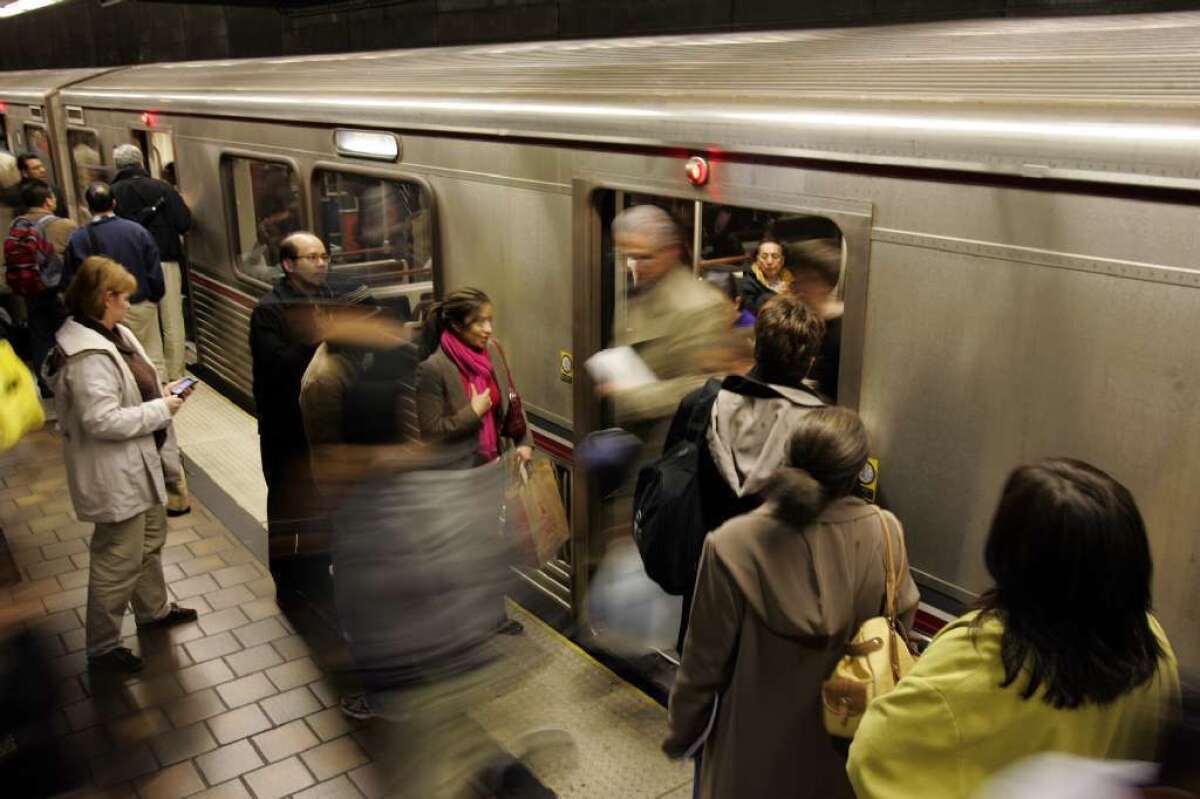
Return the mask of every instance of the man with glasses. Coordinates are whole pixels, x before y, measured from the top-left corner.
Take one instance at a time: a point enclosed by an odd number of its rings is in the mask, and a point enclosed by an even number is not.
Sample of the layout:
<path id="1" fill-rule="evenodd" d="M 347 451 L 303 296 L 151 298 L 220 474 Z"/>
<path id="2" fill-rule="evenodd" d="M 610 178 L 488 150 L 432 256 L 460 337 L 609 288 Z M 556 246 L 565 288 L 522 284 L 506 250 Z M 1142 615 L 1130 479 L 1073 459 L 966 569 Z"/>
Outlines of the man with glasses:
<path id="1" fill-rule="evenodd" d="M 279 246 L 282 274 L 271 290 L 258 301 L 250 320 L 250 346 L 253 365 L 253 389 L 259 428 L 263 472 L 268 488 L 268 546 L 270 567 L 276 583 L 278 601 L 282 607 L 310 604 L 321 609 L 329 604 L 331 588 L 328 572 L 329 522 L 314 481 L 299 400 L 302 377 L 328 330 L 322 305 L 352 302 L 368 290 L 362 285 L 348 292 L 328 279 L 329 260 L 324 243 L 312 233 L 300 230 L 285 237 Z"/>

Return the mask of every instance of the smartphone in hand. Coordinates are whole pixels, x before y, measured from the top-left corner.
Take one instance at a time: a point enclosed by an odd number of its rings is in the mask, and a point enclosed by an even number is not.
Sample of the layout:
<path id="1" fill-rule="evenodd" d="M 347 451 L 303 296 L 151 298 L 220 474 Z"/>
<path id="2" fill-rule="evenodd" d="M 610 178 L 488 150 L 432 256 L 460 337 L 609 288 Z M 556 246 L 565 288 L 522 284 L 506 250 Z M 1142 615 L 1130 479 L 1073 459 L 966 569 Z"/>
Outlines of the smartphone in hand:
<path id="1" fill-rule="evenodd" d="M 181 396 L 198 382 L 196 378 L 186 377 L 181 380 L 176 386 L 170 389 L 170 393 L 175 396 Z"/>

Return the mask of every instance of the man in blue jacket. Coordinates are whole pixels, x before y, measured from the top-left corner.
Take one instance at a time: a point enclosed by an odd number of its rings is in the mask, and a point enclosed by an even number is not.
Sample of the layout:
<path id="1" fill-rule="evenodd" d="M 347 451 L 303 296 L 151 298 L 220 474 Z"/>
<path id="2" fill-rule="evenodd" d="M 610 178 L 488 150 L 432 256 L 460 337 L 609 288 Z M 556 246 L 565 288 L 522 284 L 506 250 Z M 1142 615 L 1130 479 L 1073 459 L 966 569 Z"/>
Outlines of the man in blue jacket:
<path id="1" fill-rule="evenodd" d="M 122 264 L 137 280 L 138 289 L 130 298 L 131 306 L 123 322 L 136 336 L 162 379 L 167 377 L 157 304 L 165 294 L 164 276 L 158 248 L 152 236 L 138 223 L 118 217 L 115 213 L 116 201 L 110 186 L 103 182 L 95 182 L 88 187 L 84 195 L 93 220 L 71 234 L 65 255 L 63 285 L 68 285 L 80 263 L 90 255 L 104 255 Z"/>

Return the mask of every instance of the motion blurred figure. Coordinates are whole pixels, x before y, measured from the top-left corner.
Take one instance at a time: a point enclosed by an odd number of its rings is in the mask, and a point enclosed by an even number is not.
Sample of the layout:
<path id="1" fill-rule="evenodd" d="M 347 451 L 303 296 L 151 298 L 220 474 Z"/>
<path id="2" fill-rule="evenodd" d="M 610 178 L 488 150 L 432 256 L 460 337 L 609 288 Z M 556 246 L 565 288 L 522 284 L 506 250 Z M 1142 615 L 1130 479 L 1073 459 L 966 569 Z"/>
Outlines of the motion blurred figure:
<path id="1" fill-rule="evenodd" d="M 801 242 L 793 248 L 792 291 L 816 311 L 824 323 L 825 330 L 818 355 L 809 376 L 821 392 L 833 402 L 837 403 L 842 323 L 845 304 L 834 294 L 840 278 L 842 254 L 840 241 L 832 239 L 814 239 Z"/>
<path id="2" fill-rule="evenodd" d="M 640 464 L 660 456 L 670 419 L 683 395 L 702 385 L 711 373 L 723 371 L 727 364 L 734 313 L 732 307 L 712 284 L 695 279 L 682 260 L 683 246 L 679 228 L 667 212 L 657 206 L 640 205 L 617 214 L 612 227 L 617 252 L 626 259 L 634 284 L 628 305 L 626 323 L 612 332 L 615 346 L 630 346 L 655 376 L 655 381 L 629 387 L 610 383 L 597 386 L 601 395 L 611 399 L 616 423 L 643 441 Z M 618 524 L 630 523 L 631 480 L 614 497 L 612 512 Z M 637 463 L 630 474 L 637 475 Z"/>
<path id="3" fill-rule="evenodd" d="M 896 689 L 870 703 L 849 751 L 848 772 L 859 799 L 893 798 L 970 797 L 990 776 L 1028 756 L 1053 751 L 1100 759 L 1152 760 L 1168 719 L 1179 709 L 1180 687 L 1175 655 L 1151 609 L 1152 560 L 1144 522 L 1130 492 L 1106 473 L 1082 461 L 1056 457 L 1014 469 L 1004 487 L 985 547 L 985 563 L 995 585 L 981 598 L 982 607 L 945 626 Z"/>

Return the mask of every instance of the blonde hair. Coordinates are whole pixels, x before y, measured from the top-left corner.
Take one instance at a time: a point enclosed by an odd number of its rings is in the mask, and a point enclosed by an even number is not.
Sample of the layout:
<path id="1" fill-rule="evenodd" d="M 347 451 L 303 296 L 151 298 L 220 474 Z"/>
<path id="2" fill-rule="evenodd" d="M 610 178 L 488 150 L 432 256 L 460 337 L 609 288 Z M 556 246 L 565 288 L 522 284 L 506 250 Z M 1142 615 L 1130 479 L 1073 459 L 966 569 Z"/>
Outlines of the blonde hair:
<path id="1" fill-rule="evenodd" d="M 84 260 L 76 272 L 64 294 L 64 301 L 73 315 L 99 320 L 104 314 L 106 297 L 109 292 L 120 294 L 131 294 L 137 290 L 137 282 L 133 275 L 115 260 L 102 256 L 90 256 Z"/>

